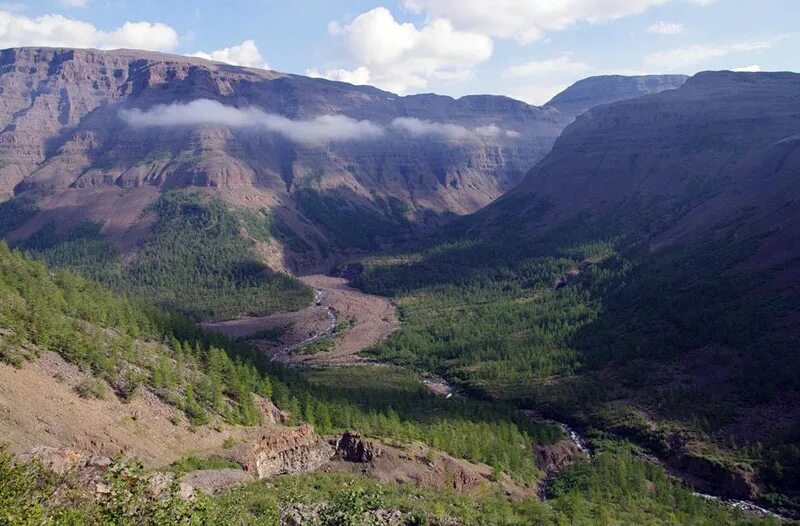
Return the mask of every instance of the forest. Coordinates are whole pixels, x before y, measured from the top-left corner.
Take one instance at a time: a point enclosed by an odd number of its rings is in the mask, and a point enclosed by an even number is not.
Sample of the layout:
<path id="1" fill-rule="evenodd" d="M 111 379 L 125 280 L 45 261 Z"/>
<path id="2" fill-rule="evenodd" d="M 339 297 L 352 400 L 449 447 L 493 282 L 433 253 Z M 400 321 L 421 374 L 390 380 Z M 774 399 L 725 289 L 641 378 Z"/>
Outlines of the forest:
<path id="1" fill-rule="evenodd" d="M 123 262 L 116 246 L 103 238 L 98 223 L 86 222 L 64 232 L 49 224 L 15 247 L 58 268 L 68 268 L 121 292 L 144 298 L 164 308 L 183 313 L 197 319 L 227 319 L 247 314 L 263 315 L 282 310 L 295 310 L 306 306 L 311 300 L 312 294 L 309 288 L 290 276 L 271 271 L 254 252 L 256 242 L 270 243 L 274 221 L 261 211 L 232 210 L 220 198 L 206 198 L 198 193 L 174 191 L 163 194 L 143 212 L 153 217 L 151 234 L 142 244 L 131 261 Z M 26 217 L 30 212 L 23 203 L 10 204 L 4 203 L 4 207 L 19 217 Z M 7 220 L 10 228 L 20 221 Z"/>
<path id="2" fill-rule="evenodd" d="M 584 425 L 618 433 L 638 441 L 660 455 L 688 454 L 736 470 L 753 470 L 765 484 L 764 501 L 792 508 L 800 507 L 800 425 L 791 424 L 770 436 L 743 437 L 731 431 L 739 410 L 800 389 L 800 370 L 793 356 L 799 342 L 782 321 L 781 313 L 798 308 L 798 298 L 782 292 L 758 296 L 751 293 L 767 275 L 732 271 L 760 245 L 757 239 L 719 235 L 688 246 L 663 249 L 654 255 L 635 233 L 619 237 L 619 216 L 583 223 L 579 219 L 541 238 L 520 243 L 512 235 L 464 236 L 366 259 L 348 269 L 356 274 L 354 283 L 365 291 L 392 296 L 400 309 L 404 326 L 385 342 L 365 351 L 371 356 L 400 365 L 439 374 L 473 392 Z M 720 379 L 711 384 L 688 368 L 691 385 L 675 385 L 670 378 L 700 348 L 716 354 Z M 677 451 L 668 438 L 679 432 L 687 445 Z"/>
<path id="3" fill-rule="evenodd" d="M 461 397 L 451 401 L 429 395 L 412 372 L 387 368 L 366 375 L 357 368 L 307 374 L 274 366 L 244 342 L 233 342 L 200 329 L 191 319 L 151 306 L 143 300 L 116 293 L 63 269 L 55 272 L 0 243 L 0 327 L 0 358 L 18 368 L 44 351 L 56 352 L 94 374 L 99 385 L 85 387 L 85 396 L 117 396 L 124 400 L 147 388 L 183 410 L 196 426 L 220 417 L 233 424 L 253 425 L 261 418 L 252 401 L 255 396 L 267 397 L 291 414 L 291 423 L 308 422 L 321 434 L 355 429 L 367 435 L 402 442 L 421 441 L 455 456 L 489 464 L 524 484 L 534 484 L 541 474 L 531 455 L 532 447 L 559 439 L 562 433 L 554 427 L 524 418 L 510 405 Z M 445 524 L 453 518 L 464 524 L 594 524 L 598 520 L 660 524 L 754 524 L 758 521 L 695 497 L 659 469 L 637 460 L 616 440 L 597 460 L 568 469 L 555 481 L 545 504 L 534 498 L 521 502 L 493 493 L 471 498 L 447 492 L 376 483 L 357 477 L 323 473 L 288 477 L 256 483 L 214 497 L 185 501 L 171 494 L 154 500 L 145 490 L 146 474 L 135 464 L 120 460 L 107 476 L 112 492 L 102 501 L 81 500 L 79 492 L 65 491 L 71 481 L 55 476 L 34 462 L 19 462 L 0 450 L 0 506 L 5 524 L 164 524 L 202 524 L 236 518 L 236 524 L 277 524 L 278 511 L 301 496 L 304 502 L 319 503 L 324 524 L 370 524 L 372 510 L 385 507 L 404 511 L 410 524 Z M 53 501 L 54 490 L 64 497 Z"/>

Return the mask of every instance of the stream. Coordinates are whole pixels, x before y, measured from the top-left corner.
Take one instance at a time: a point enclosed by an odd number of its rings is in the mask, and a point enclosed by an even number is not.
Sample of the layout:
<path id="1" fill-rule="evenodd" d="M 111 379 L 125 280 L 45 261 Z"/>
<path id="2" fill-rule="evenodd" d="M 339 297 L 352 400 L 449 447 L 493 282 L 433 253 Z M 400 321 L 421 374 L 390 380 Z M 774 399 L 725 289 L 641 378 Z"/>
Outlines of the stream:
<path id="1" fill-rule="evenodd" d="M 783 521 L 790 521 L 791 519 L 749 501 L 744 501 L 693 491 L 693 495 L 706 500 L 718 502 L 741 511 L 765 517 L 773 517 Z M 321 332 L 313 335 L 298 343 L 283 348 L 273 356 L 273 360 L 279 359 L 304 346 L 321 340 L 332 335 L 338 323 L 338 315 L 332 307 L 327 307 L 327 314 L 330 322 L 327 328 Z M 547 422 L 558 427 L 581 452 L 590 459 L 594 456 L 594 451 L 588 440 L 577 431 L 566 423 L 555 420 L 542 418 L 538 415 L 527 415 L 542 421 Z M 420 379 L 421 383 L 428 389 L 431 394 L 447 399 L 451 399 L 458 394 L 457 388 L 441 377 L 426 373 Z M 554 284 L 554 288 L 576 278 L 581 272 L 582 268 L 578 267 Z M 316 288 L 314 294 L 314 305 L 321 306 L 325 296 L 325 289 Z M 671 475 L 681 480 L 688 485 L 686 478 L 682 473 L 667 470 Z"/>
<path id="2" fill-rule="evenodd" d="M 783 521 L 792 521 L 789 517 L 784 516 L 750 501 L 746 501 L 692 491 L 693 495 L 708 501 L 718 502 L 741 511 L 764 517 L 773 517 Z M 551 424 L 559 428 L 577 448 L 580 452 L 584 454 L 591 460 L 594 454 L 594 450 L 587 439 L 566 423 L 555 420 L 543 418 L 539 415 L 526 415 L 539 421 Z M 437 376 L 425 375 L 421 380 L 431 393 L 449 399 L 457 393 L 457 389 L 444 379 Z M 686 478 L 680 473 L 668 469 L 668 473 L 686 483 Z"/>
<path id="3" fill-rule="evenodd" d="M 316 334 L 312 335 L 300 342 L 284 347 L 273 355 L 272 359 L 277 360 L 285 357 L 294 351 L 312 343 L 314 343 L 332 335 L 338 323 L 338 316 L 335 310 L 331 307 L 327 307 L 327 314 L 329 321 L 328 327 L 324 330 Z M 315 289 L 313 304 L 316 306 L 322 306 L 322 302 L 325 297 L 325 291 L 322 289 Z"/>

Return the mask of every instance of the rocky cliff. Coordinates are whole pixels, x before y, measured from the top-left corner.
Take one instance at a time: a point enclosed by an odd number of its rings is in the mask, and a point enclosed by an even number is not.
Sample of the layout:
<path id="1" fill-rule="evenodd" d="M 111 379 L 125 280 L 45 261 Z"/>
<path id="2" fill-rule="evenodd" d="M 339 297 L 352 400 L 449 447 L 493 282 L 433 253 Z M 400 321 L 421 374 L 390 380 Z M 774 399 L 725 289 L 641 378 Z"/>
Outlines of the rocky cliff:
<path id="1" fill-rule="evenodd" d="M 555 138 L 574 117 L 578 107 L 589 107 L 596 93 L 601 103 L 672 87 L 678 80 L 596 79 L 571 89 L 540 109 L 503 96 L 470 96 L 458 99 L 430 94 L 401 97 L 378 89 L 269 71 L 235 67 L 194 58 L 126 50 L 113 51 L 25 48 L 0 51 L 0 198 L 34 203 L 40 213 L 25 224 L 13 224 L 12 242 L 27 237 L 52 220 L 62 231 L 87 220 L 102 223 L 102 234 L 131 251 L 148 230 L 141 213 L 164 190 L 192 188 L 221 195 L 234 206 L 270 209 L 283 233 L 281 251 L 294 253 L 288 264 L 296 267 L 323 257 L 331 249 L 369 249 L 413 231 L 414 226 L 438 222 L 447 215 L 474 212 L 517 184 L 527 171 L 549 151 Z"/>
<path id="2" fill-rule="evenodd" d="M 525 172 L 547 152 L 566 120 L 557 110 L 536 108 L 505 97 L 477 96 L 458 99 L 434 95 L 402 97 L 372 88 L 267 71 L 234 67 L 198 59 L 142 52 L 28 48 L 0 51 L 0 197 L 32 196 L 42 210 L 63 227 L 87 218 L 105 224 L 105 233 L 121 237 L 137 223 L 142 207 L 151 202 L 157 190 L 196 187 L 219 193 L 238 206 L 268 207 L 308 241 L 335 236 L 337 218 L 370 222 L 400 230 L 410 221 L 424 221 L 444 214 L 472 212 L 520 181 Z M 218 105 L 190 112 L 195 120 L 138 124 L 125 115 L 154 116 L 149 113 L 198 101 Z M 214 113 L 215 108 L 260 118 L 258 122 L 243 123 Z"/>

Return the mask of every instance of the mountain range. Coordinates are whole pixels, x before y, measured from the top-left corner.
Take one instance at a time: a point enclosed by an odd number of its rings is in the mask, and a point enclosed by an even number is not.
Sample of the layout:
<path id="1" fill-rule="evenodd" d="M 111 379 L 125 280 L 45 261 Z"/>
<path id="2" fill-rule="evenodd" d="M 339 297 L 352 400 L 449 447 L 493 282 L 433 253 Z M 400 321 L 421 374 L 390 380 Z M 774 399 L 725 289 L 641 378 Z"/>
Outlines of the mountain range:
<path id="1" fill-rule="evenodd" d="M 421 226 L 439 223 L 449 215 L 475 212 L 520 182 L 527 171 L 548 152 L 562 129 L 589 106 L 680 86 L 686 77 L 598 78 L 578 84 L 541 108 L 504 97 L 472 96 L 455 99 L 430 94 L 402 97 L 372 88 L 273 72 L 228 66 L 199 59 L 132 51 L 105 51 L 24 48 L 0 52 L 0 196 L 28 199 L 40 212 L 8 237 L 20 241 L 52 221 L 62 232 L 88 220 L 101 224 L 101 234 L 129 252 L 148 231 L 142 224 L 143 211 L 163 190 L 193 188 L 219 195 L 234 206 L 270 210 L 287 238 L 300 239 L 290 247 L 286 241 L 271 266 L 281 269 L 314 265 L 333 251 L 367 250 L 403 237 Z M 340 228 L 343 221 L 352 224 L 348 232 Z"/>

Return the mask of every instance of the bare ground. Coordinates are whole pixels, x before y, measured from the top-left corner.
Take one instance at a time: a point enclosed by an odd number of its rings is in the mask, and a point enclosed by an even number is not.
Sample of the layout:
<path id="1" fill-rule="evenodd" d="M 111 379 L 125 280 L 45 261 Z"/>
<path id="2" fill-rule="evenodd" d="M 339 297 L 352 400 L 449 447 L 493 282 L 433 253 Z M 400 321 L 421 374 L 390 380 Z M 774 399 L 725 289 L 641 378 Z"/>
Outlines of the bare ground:
<path id="1" fill-rule="evenodd" d="M 210 453 L 221 449 L 225 440 L 231 438 L 238 442 L 246 441 L 256 434 L 281 433 L 288 429 L 277 425 L 254 428 L 230 426 L 220 422 L 197 428 L 191 427 L 181 411 L 165 403 L 149 390 L 142 389 L 129 404 L 123 403 L 108 388 L 104 400 L 84 399 L 77 395 L 74 386 L 91 376 L 53 353 L 45 352 L 34 363 L 26 363 L 20 370 L 0 362 L 0 440 L 8 442 L 13 453 L 24 454 L 40 446 L 61 448 L 68 447 L 110 457 L 121 455 L 138 457 L 148 467 L 156 467 L 168 464 L 186 455 Z"/>
<path id="2" fill-rule="evenodd" d="M 246 317 L 234 320 L 204 324 L 207 328 L 221 332 L 235 338 L 244 338 L 265 330 L 286 329 L 279 342 L 263 340 L 256 342 L 260 349 L 275 359 L 288 364 L 318 367 L 351 365 L 368 362 L 367 358 L 359 355 L 360 351 L 386 338 L 400 327 L 395 307 L 389 299 L 365 293 L 349 286 L 346 279 L 321 275 L 308 275 L 300 278 L 305 284 L 324 292 L 320 303 L 297 312 L 279 313 L 264 317 Z M 354 319 L 353 325 L 348 329 L 331 336 L 332 349 L 314 354 L 304 354 L 292 351 L 299 345 L 325 333 L 330 329 L 331 319 L 329 313 L 331 309 L 339 323 Z"/>

